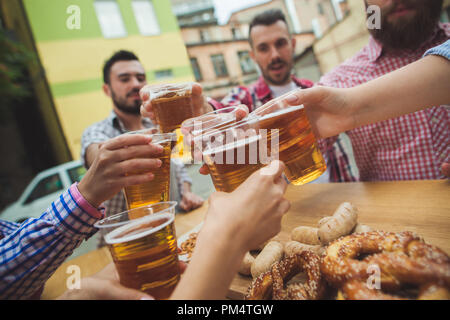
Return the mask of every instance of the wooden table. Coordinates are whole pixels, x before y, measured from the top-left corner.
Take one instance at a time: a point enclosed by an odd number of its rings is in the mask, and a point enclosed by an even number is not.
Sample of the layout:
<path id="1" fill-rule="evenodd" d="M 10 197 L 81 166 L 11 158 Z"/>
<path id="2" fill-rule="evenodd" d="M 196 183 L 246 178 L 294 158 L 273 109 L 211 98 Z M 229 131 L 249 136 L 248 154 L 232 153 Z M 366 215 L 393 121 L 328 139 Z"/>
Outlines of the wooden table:
<path id="1" fill-rule="evenodd" d="M 282 230 L 278 236 L 279 240 L 288 240 L 291 230 L 297 226 L 317 226 L 318 219 L 332 214 L 339 204 L 345 201 L 350 201 L 359 209 L 358 221 L 379 230 L 392 231 L 413 231 L 423 236 L 426 242 L 433 244 L 450 253 L 450 181 L 446 180 L 432 181 L 412 181 L 390 182 L 312 184 L 299 187 L 289 186 L 285 197 L 291 201 L 291 209 L 282 220 Z M 112 260 L 107 249 L 103 248 L 79 257 L 65 263 L 59 268 L 48 282 L 43 293 L 43 298 L 50 299 L 57 297 L 65 291 L 65 284 L 68 277 L 66 270 L 69 265 L 77 265 L 82 269 L 82 278 L 96 273 Z M 175 222 L 178 237 L 191 230 L 203 220 L 207 207 L 206 203 L 203 207 L 187 214 L 177 214 Z M 242 299 L 252 278 L 237 275 L 230 286 L 228 297 L 232 299 Z"/>

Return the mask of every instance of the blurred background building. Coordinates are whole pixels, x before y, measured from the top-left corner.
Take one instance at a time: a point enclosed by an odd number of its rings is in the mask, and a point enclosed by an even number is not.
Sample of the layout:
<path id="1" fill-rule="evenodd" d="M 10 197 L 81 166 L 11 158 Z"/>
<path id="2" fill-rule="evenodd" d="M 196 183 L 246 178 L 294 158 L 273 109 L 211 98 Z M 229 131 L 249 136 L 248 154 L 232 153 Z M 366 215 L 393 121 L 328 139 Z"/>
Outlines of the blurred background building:
<path id="1" fill-rule="evenodd" d="M 30 181 L 33 175 L 44 169 L 79 157 L 81 136 L 84 129 L 93 123 L 106 118 L 112 108 L 111 102 L 102 91 L 102 68 L 105 60 L 118 50 L 125 49 L 135 52 L 146 69 L 147 78 L 150 83 L 190 81 L 194 78 L 184 43 L 169 1 L 157 0 L 0 0 L 0 13 L 2 32 L 15 41 L 21 43 L 36 58 L 26 64 L 27 78 L 32 94 L 27 100 L 11 106 L 11 124 L 0 129 L 3 134 L 2 150 L 5 156 L 1 160 L 0 182 L 2 186 L 9 195 L 2 197 L 1 204 L 15 199 L 26 183 Z"/>
<path id="2" fill-rule="evenodd" d="M 250 59 L 248 37 L 249 24 L 254 16 L 263 11 L 274 8 L 281 9 L 286 17 L 293 36 L 296 38 L 297 44 L 295 55 L 295 72 L 298 76 L 317 81 L 320 76 L 320 69 L 311 49 L 315 39 L 319 38 L 332 26 L 342 19 L 348 11 L 347 1 L 331 0 L 281 0 L 261 1 L 261 4 L 245 7 L 232 13 L 227 22 L 219 25 L 213 0 L 171 0 L 174 14 L 176 15 L 188 53 L 196 80 L 203 85 L 208 95 L 219 100 L 234 86 L 254 82 L 259 76 L 256 64 Z M 244 7 L 246 1 L 242 1 Z"/>

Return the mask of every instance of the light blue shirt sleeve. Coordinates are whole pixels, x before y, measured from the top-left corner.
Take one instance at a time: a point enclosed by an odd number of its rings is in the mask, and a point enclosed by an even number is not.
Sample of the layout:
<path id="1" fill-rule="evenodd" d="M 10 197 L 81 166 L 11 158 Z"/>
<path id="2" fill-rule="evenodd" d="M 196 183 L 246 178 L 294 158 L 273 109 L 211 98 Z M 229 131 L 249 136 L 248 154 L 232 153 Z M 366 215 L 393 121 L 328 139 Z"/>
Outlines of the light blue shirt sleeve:
<path id="1" fill-rule="evenodd" d="M 450 59 L 450 40 L 447 40 L 447 41 L 438 46 L 432 48 L 425 52 L 424 56 L 431 55 L 438 55 L 447 58 L 449 61 Z"/>

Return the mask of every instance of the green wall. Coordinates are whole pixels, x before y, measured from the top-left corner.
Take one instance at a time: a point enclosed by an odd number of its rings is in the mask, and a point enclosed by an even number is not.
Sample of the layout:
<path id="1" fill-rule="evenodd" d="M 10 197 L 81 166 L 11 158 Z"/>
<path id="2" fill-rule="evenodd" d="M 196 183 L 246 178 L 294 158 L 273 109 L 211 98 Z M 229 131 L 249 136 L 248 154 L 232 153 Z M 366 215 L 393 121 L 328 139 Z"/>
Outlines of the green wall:
<path id="1" fill-rule="evenodd" d="M 92 38 L 102 37 L 101 31 L 95 11 L 94 6 L 94 0 L 23 0 L 25 8 L 37 42 Z M 152 0 L 153 4 L 162 33 L 177 31 L 179 30 L 175 16 L 172 13 L 171 5 L 169 0 Z M 116 0 L 119 5 L 126 30 L 129 35 L 138 35 L 139 33 L 132 9 L 131 0 Z M 80 7 L 81 21 L 81 28 L 71 30 L 66 27 L 66 22 L 70 15 L 66 12 L 68 7 L 75 4 Z"/>

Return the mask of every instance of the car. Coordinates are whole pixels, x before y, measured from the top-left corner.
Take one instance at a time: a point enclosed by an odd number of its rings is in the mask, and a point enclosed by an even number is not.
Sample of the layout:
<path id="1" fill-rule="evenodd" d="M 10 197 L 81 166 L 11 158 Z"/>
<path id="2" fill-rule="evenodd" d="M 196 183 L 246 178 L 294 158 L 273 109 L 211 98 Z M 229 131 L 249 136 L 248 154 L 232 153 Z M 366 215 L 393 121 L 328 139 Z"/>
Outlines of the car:
<path id="1" fill-rule="evenodd" d="M 39 218 L 51 204 L 54 201 L 75 182 L 79 182 L 86 172 L 86 170 L 80 160 L 75 160 L 51 168 L 41 172 L 30 182 L 18 200 L 5 208 L 0 214 L 0 219 L 21 223 L 29 218 Z"/>

